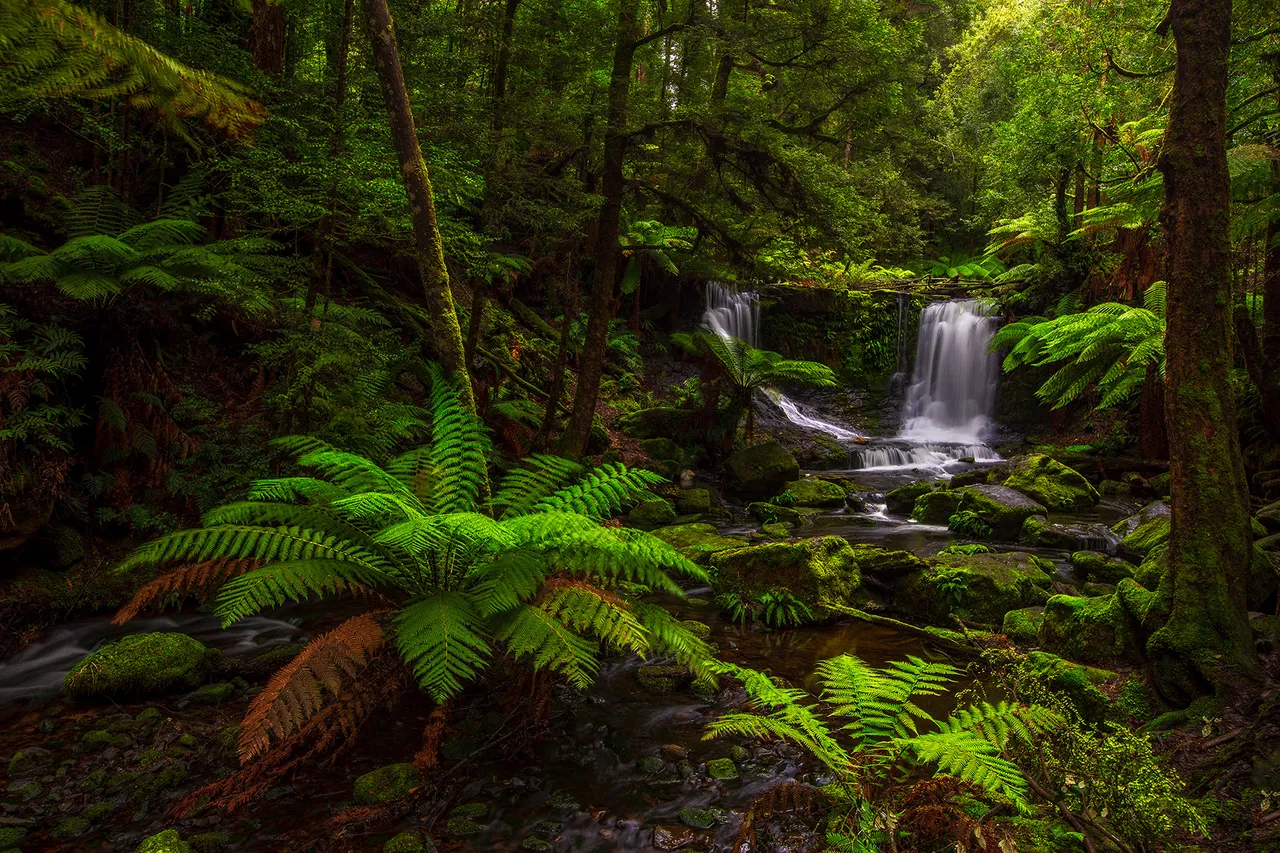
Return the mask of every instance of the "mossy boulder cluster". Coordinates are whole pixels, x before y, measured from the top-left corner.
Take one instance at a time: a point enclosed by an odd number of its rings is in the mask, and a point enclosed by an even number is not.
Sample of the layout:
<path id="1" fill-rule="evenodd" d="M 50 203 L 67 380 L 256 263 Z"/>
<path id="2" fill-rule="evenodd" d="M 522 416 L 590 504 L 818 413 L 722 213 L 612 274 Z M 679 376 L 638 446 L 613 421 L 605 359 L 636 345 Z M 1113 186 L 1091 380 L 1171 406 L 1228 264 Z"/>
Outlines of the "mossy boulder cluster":
<path id="1" fill-rule="evenodd" d="M 834 482 L 815 477 L 806 477 L 785 484 L 783 493 L 791 495 L 791 505 L 805 507 L 839 506 L 845 503 L 847 493 L 841 486 Z"/>
<path id="2" fill-rule="evenodd" d="M 937 623 L 948 623 L 951 615 L 989 625 L 999 625 L 1008 611 L 1046 603 L 1053 566 L 1033 554 L 1010 552 L 999 554 L 945 554 L 930 560 L 925 568 L 905 575 L 898 580 L 895 591 L 895 607 L 904 613 Z"/>
<path id="3" fill-rule="evenodd" d="M 152 633 L 124 637 L 94 652 L 77 663 L 64 678 L 64 689 L 70 697 L 78 699 L 137 697 L 177 692 L 196 688 L 207 679 L 220 654 L 187 635 L 174 633 Z"/>
<path id="4" fill-rule="evenodd" d="M 839 536 L 809 538 L 798 542 L 772 542 L 714 553 L 709 562 L 714 572 L 718 590 L 756 597 L 763 593 L 788 592 L 812 609 L 847 605 L 853 602 L 861 584 L 860 556 L 846 540 Z"/>
<path id="5" fill-rule="evenodd" d="M 721 535 L 715 527 L 708 523 L 691 523 L 660 528 L 653 531 L 653 535 L 678 549 L 684 556 L 701 565 L 705 565 L 715 553 L 729 549 L 743 547 L 746 543 L 744 539 Z"/>
<path id="6" fill-rule="evenodd" d="M 1019 462 L 1003 485 L 1016 490 L 1033 499 L 1052 512 L 1076 512 L 1088 509 L 1097 504 L 1100 498 L 1099 493 L 1082 474 L 1046 455 L 1033 455 Z"/>

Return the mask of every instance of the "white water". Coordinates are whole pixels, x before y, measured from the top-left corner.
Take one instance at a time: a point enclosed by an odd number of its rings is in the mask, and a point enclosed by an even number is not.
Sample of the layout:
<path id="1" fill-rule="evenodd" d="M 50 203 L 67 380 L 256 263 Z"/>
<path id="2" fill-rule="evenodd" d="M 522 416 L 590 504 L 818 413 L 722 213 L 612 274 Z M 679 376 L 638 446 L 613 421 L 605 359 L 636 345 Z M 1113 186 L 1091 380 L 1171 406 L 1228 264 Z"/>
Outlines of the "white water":
<path id="1" fill-rule="evenodd" d="M 909 441 L 957 444 L 982 444 L 991 431 L 999 371 L 999 359 L 986 349 L 997 328 L 997 320 L 976 300 L 955 300 L 928 305 L 921 314 L 916 360 L 911 384 L 908 388 L 904 408 L 904 426 L 900 437 Z"/>
<path id="2" fill-rule="evenodd" d="M 926 443 L 906 446 L 887 445 L 863 448 L 856 451 L 860 463 L 859 470 L 891 470 L 904 468 L 943 469 L 947 464 L 971 457 L 976 462 L 999 462 L 1003 458 L 985 445 L 953 445 Z"/>
<path id="3" fill-rule="evenodd" d="M 708 281 L 707 286 L 707 308 L 703 316 L 702 324 L 722 338 L 737 338 L 759 349 L 758 333 L 759 319 L 758 295 L 753 292 L 735 290 L 716 281 Z M 825 432 L 840 440 L 852 441 L 861 437 L 859 433 L 842 426 L 831 423 L 804 411 L 799 404 L 775 389 L 767 389 L 766 395 L 782 412 L 791 423 L 810 430 Z"/>

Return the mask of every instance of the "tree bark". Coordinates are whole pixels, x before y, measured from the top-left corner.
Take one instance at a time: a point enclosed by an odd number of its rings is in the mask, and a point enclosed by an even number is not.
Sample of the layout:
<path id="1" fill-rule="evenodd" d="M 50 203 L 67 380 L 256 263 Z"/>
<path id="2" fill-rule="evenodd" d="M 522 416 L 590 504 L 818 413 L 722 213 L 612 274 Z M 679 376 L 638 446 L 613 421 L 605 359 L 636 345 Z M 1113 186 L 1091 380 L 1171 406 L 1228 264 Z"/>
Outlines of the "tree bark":
<path id="1" fill-rule="evenodd" d="M 1280 364 L 1280 211 L 1274 211 L 1267 228 L 1266 233 L 1263 279 L 1263 316 L 1262 351 L 1272 364 Z M 1272 191 L 1280 194 L 1280 160 L 1273 159 L 1270 164 Z"/>
<path id="2" fill-rule="evenodd" d="M 1256 675 L 1257 665 L 1246 610 L 1246 582 L 1252 551 L 1247 488 L 1229 372 L 1232 365 L 1230 302 L 1229 178 L 1225 146 L 1226 96 L 1231 23 L 1231 0 L 1172 0 L 1168 18 L 1176 43 L 1177 63 L 1170 115 L 1159 165 L 1164 181 L 1164 199 L 1160 217 L 1167 244 L 1167 362 L 1165 403 L 1169 437 L 1173 503 L 1167 568 L 1159 590 L 1169 618 L 1147 641 L 1155 686 L 1170 703 L 1184 705 L 1207 692 L 1233 692 Z"/>
<path id="3" fill-rule="evenodd" d="M 1276 373 L 1274 360 L 1268 358 L 1259 342 L 1256 328 L 1249 310 L 1244 306 L 1238 306 L 1235 310 L 1235 323 L 1236 335 L 1247 372 L 1259 395 L 1263 418 L 1273 438 L 1280 439 L 1280 374 Z"/>
<path id="4" fill-rule="evenodd" d="M 625 188 L 623 169 L 625 154 L 629 88 L 638 32 L 639 0 L 620 0 L 617 41 L 611 78 L 601 186 L 604 201 L 599 214 L 597 227 L 595 275 L 588 308 L 588 326 L 575 393 L 573 412 L 565 433 L 565 453 L 573 458 L 580 458 L 585 452 L 589 440 L 607 348 L 608 328 L 612 317 L 618 257 L 621 210 Z"/>
<path id="5" fill-rule="evenodd" d="M 286 25 L 284 5 L 279 0 L 252 0 L 252 21 L 249 36 L 249 49 L 253 65 L 264 73 L 277 76 L 284 72 Z"/>
<path id="6" fill-rule="evenodd" d="M 475 405 L 464 357 L 465 348 L 452 294 L 439 231 L 428 170 L 417 139 L 411 106 L 400 60 L 394 27 L 386 0 L 363 0 L 364 19 L 368 31 L 380 86 L 388 112 L 391 133 L 410 207 L 416 256 L 422 280 L 426 307 L 440 361 L 445 370 L 456 377 L 464 404 L 473 412 Z"/>
<path id="7" fill-rule="evenodd" d="M 1161 379 L 1156 365 L 1149 364 L 1146 369 L 1139 405 L 1139 424 L 1138 447 L 1139 456 L 1144 459 L 1167 460 L 1169 455 L 1169 446 L 1164 407 L 1164 385 Z"/>

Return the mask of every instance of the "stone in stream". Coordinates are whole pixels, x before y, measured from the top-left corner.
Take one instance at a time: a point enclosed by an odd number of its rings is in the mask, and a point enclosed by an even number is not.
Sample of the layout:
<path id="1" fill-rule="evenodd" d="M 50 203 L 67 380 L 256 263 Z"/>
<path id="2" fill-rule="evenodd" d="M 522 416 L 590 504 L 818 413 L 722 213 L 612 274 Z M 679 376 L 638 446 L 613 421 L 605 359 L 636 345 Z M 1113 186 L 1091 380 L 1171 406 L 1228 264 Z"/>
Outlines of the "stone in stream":
<path id="1" fill-rule="evenodd" d="M 737 593 L 748 597 L 770 592 L 791 594 L 811 609 L 821 608 L 824 604 L 847 605 L 854 600 L 861 584 L 858 554 L 843 537 L 829 536 L 812 538 L 794 542 L 772 542 L 719 552 L 712 556 L 710 564 L 717 573 L 720 591 Z"/>
<path id="2" fill-rule="evenodd" d="M 1006 487 L 1014 489 L 1030 497 L 1053 512 L 1083 511 L 1099 503 L 1099 494 L 1082 474 L 1046 455 L 1033 455 L 1019 462 L 1004 483 Z"/>
<path id="3" fill-rule="evenodd" d="M 383 853 L 433 853 L 436 849 L 434 844 L 419 833 L 411 829 L 398 834 L 389 840 L 383 847 Z"/>
<path id="4" fill-rule="evenodd" d="M 678 850 L 706 840 L 702 832 L 693 829 L 685 826 L 658 826 L 653 829 L 651 840 L 652 845 L 656 850 L 669 851 Z"/>
<path id="5" fill-rule="evenodd" d="M 1082 579 L 1095 582 L 1114 584 L 1125 578 L 1133 576 L 1135 567 L 1126 561 L 1106 555 L 1097 551 L 1083 550 L 1072 553 L 1071 560 L 1074 568 Z"/>
<path id="6" fill-rule="evenodd" d="M 922 494 L 916 499 L 911 512 L 911 519 L 929 525 L 947 525 L 950 517 L 957 512 L 962 496 L 957 492 L 945 489 Z"/>
<path id="7" fill-rule="evenodd" d="M 1155 501 L 1148 504 L 1136 513 L 1123 519 L 1112 526 L 1112 530 L 1122 537 L 1126 537 L 1140 526 L 1156 518 L 1164 517 L 1168 519 L 1171 515 L 1171 507 L 1166 501 Z"/>
<path id="8" fill-rule="evenodd" d="M 717 780 L 728 780 L 737 779 L 739 775 L 738 768 L 731 758 L 718 758 L 708 761 L 706 765 L 707 775 L 711 778 Z"/>
<path id="9" fill-rule="evenodd" d="M 972 512 L 990 527 L 997 538 L 1012 540 L 1017 538 L 1026 519 L 1035 515 L 1046 515 L 1046 508 L 1018 491 L 1006 486 L 992 485 L 977 485 L 962 489 L 959 512 Z"/>
<path id="10" fill-rule="evenodd" d="M 816 477 L 806 477 L 795 481 L 787 483 L 784 488 L 784 492 L 792 495 L 793 505 L 804 507 L 838 506 L 844 503 L 846 498 L 846 491 L 836 483 Z"/>
<path id="11" fill-rule="evenodd" d="M 78 699 L 93 698 L 146 696 L 193 689 L 203 682 L 221 655 L 188 635 L 175 633 L 151 633 L 124 637 L 101 648 L 81 660 L 69 671 L 64 680 L 64 689 L 70 697 Z"/>
<path id="12" fill-rule="evenodd" d="M 1000 625 L 1007 611 L 1045 603 L 1053 566 L 1038 556 L 1021 552 L 970 555 L 951 553 L 934 557 L 926 568 L 901 577 L 895 586 L 894 609 L 939 624 L 949 624 L 952 615 L 990 625 Z"/>
<path id="13" fill-rule="evenodd" d="M 177 830 L 173 829 L 168 829 L 146 839 L 135 849 L 133 853 L 193 853 L 191 846 L 182 840 Z"/>
<path id="14" fill-rule="evenodd" d="M 1119 548 L 1122 555 L 1132 557 L 1140 560 L 1144 558 L 1153 550 L 1167 545 L 1171 527 L 1171 519 L 1167 516 L 1156 516 L 1136 527 L 1121 540 Z"/>
<path id="15" fill-rule="evenodd" d="M 678 549 L 683 556 L 698 564 L 705 564 L 715 552 L 744 546 L 747 542 L 742 538 L 722 536 L 713 525 L 706 523 L 693 523 L 659 528 L 651 532 L 653 535 Z"/>
<path id="16" fill-rule="evenodd" d="M 887 492 L 885 498 L 887 512 L 896 515 L 906 515 L 911 513 L 917 501 L 921 496 L 930 493 L 939 487 L 935 481 L 920 480 Z"/>
<path id="17" fill-rule="evenodd" d="M 755 445 L 736 452 L 726 459 L 725 466 L 734 490 L 742 496 L 752 498 L 764 498 L 778 493 L 790 482 L 797 480 L 800 472 L 799 466 L 795 459 L 780 442 L 775 440 Z"/>
<path id="18" fill-rule="evenodd" d="M 1062 524 L 1048 521 L 1044 516 L 1035 515 L 1025 519 L 1019 535 L 1019 542 L 1035 547 L 1052 548 L 1075 551 L 1080 550 L 1103 548 L 1110 551 L 1118 545 L 1119 537 L 1103 524 L 1080 522 Z"/>

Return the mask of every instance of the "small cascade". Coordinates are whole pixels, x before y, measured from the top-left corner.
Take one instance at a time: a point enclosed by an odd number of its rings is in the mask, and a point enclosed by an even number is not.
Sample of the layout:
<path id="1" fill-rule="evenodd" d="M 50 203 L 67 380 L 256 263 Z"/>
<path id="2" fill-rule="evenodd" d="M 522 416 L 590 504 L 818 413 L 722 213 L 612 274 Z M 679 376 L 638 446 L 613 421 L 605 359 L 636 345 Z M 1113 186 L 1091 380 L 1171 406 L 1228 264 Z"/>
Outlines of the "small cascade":
<path id="1" fill-rule="evenodd" d="M 718 281 L 708 281 L 707 286 L 707 308 L 702 318 L 703 325 L 723 338 L 737 338 L 756 348 L 760 346 L 758 337 L 759 321 L 758 294 L 748 291 L 738 291 Z M 766 395 L 781 411 L 790 422 L 805 429 L 824 432 L 842 441 L 852 441 L 861 438 L 860 434 L 843 426 L 831 423 L 805 412 L 800 405 L 775 389 L 768 389 Z"/>
<path id="2" fill-rule="evenodd" d="M 964 459 L 976 462 L 999 462 L 1003 458 L 985 445 L 956 445 L 925 443 L 921 444 L 892 444 L 872 445 L 855 451 L 859 463 L 858 468 L 863 470 L 880 469 L 889 470 L 901 468 L 939 469 L 950 463 Z"/>

